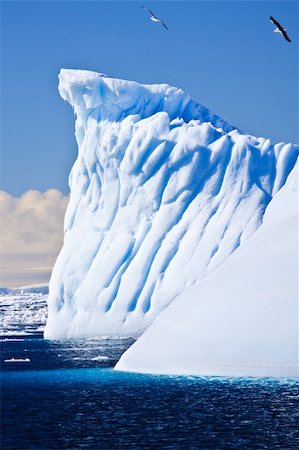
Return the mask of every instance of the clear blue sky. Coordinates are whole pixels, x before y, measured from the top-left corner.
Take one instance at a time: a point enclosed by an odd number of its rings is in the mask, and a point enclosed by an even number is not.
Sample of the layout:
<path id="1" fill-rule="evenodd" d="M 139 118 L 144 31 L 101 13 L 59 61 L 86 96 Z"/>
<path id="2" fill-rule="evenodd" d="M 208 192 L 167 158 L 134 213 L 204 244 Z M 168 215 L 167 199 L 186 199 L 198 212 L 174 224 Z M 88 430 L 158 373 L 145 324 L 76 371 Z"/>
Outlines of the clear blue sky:
<path id="1" fill-rule="evenodd" d="M 150 1 L 144 3 L 166 22 L 171 31 L 149 21 L 147 13 L 140 6 L 140 2 L 88 1 L 1 1 L 2 48 L 1 53 L 2 77 L 2 101 L 1 153 L 2 159 L 1 188 L 14 195 L 19 195 L 29 189 L 44 190 L 55 187 L 66 194 L 68 173 L 77 153 L 74 135 L 74 118 L 71 108 L 60 99 L 57 89 L 57 78 L 60 68 L 78 68 L 99 71 L 111 76 L 149 83 L 165 82 L 181 87 L 195 99 L 243 130 L 255 135 L 269 137 L 275 142 L 283 140 L 298 143 L 298 1 Z M 268 15 L 276 17 L 288 31 L 293 41 L 291 45 L 273 31 Z"/>

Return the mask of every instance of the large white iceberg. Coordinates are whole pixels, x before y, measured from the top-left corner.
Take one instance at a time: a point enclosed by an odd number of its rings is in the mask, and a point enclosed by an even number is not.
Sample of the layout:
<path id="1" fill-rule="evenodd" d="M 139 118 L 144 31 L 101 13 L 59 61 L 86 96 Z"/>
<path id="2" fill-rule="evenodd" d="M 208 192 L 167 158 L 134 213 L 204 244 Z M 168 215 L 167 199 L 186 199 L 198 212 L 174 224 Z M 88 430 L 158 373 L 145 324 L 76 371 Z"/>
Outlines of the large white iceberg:
<path id="1" fill-rule="evenodd" d="M 187 290 L 166 309 L 140 338 L 122 357 L 116 366 L 117 370 L 124 370 L 151 373 L 204 375 L 294 377 L 299 377 L 298 352 L 299 341 L 298 320 L 298 181 L 295 168 L 286 185 L 274 198 L 266 212 L 264 222 L 257 232 L 228 259 L 223 265 L 197 285 Z"/>
<path id="2" fill-rule="evenodd" d="M 180 89 L 166 85 L 143 85 L 133 82 L 114 79 L 93 72 L 74 70 L 62 70 L 59 77 L 59 90 L 62 97 L 73 106 L 76 117 L 76 137 L 78 144 L 78 156 L 70 175 L 71 196 L 65 219 L 65 233 L 64 245 L 55 265 L 49 287 L 49 315 L 44 336 L 51 338 L 90 336 L 139 336 L 165 307 L 181 293 L 217 268 L 260 226 L 266 207 L 285 182 L 296 161 L 299 147 L 283 143 L 272 145 L 269 139 L 256 138 L 243 133 L 193 100 Z"/>

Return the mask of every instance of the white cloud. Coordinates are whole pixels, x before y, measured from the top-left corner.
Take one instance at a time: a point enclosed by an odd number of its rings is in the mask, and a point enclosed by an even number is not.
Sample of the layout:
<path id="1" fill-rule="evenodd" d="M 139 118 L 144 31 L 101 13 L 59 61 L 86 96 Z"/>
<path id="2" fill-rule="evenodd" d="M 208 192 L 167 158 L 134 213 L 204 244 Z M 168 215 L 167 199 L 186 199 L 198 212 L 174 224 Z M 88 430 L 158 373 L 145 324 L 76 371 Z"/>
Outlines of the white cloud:
<path id="1" fill-rule="evenodd" d="M 43 193 L 33 190 L 28 191 L 18 198 L 12 196 L 4 191 L 0 191 L 0 285 L 15 286 L 37 282 L 47 282 L 53 265 L 62 245 L 63 239 L 63 221 L 66 208 L 69 198 L 56 189 L 51 189 Z"/>

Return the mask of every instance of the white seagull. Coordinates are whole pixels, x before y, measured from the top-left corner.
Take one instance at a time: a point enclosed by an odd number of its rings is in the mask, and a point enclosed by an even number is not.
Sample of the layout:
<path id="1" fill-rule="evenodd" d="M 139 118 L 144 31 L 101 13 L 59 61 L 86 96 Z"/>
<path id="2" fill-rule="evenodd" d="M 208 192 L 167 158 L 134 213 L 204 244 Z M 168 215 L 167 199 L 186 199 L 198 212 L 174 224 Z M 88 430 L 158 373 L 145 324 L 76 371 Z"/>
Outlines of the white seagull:
<path id="1" fill-rule="evenodd" d="M 270 16 L 270 21 L 277 27 L 274 30 L 274 32 L 278 32 L 289 42 L 291 42 L 291 40 L 288 35 L 286 31 L 276 19 L 272 16 Z"/>
<path id="2" fill-rule="evenodd" d="M 141 7 L 148 11 L 150 14 L 151 15 L 150 20 L 154 21 L 152 22 L 161 23 L 164 27 L 165 29 L 169 30 L 165 23 L 160 19 L 155 16 L 154 13 L 147 8 L 143 5 L 141 5 Z"/>

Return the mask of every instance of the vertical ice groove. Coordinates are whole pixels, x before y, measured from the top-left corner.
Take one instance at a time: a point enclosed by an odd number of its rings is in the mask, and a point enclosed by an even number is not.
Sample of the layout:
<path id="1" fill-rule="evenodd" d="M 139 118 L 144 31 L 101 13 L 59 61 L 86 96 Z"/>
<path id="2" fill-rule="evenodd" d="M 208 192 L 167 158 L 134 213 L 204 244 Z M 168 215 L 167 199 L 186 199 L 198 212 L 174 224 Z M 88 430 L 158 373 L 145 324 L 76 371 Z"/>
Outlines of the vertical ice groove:
<path id="1" fill-rule="evenodd" d="M 189 194 L 182 202 L 179 197 L 183 193 L 185 189 L 183 189 L 177 194 L 175 202 L 182 205 L 178 209 L 177 213 L 169 223 L 167 227 L 163 232 L 162 236 L 155 244 L 153 248 L 152 252 L 147 261 L 145 266 L 143 276 L 140 285 L 134 295 L 130 303 L 128 310 L 131 312 L 135 310 L 139 299 L 143 289 L 145 287 L 156 258 L 163 246 L 164 241 L 173 228 L 179 224 L 187 210 L 202 188 L 203 182 L 201 178 L 197 180 L 192 180 L 193 184 L 193 189 L 192 191 L 190 182 L 190 189 Z M 171 167 L 170 173 L 175 172 L 179 170 L 180 164 L 184 164 L 184 158 L 181 158 L 178 162 Z M 173 249 L 169 249 L 173 254 L 169 261 L 173 258 L 176 252 L 174 244 Z M 193 167 L 197 167 L 193 162 Z M 167 184 L 165 185 L 164 192 L 167 186 Z M 201 159 L 199 165 L 197 166 L 201 166 Z M 191 159 L 189 162 L 193 159 L 191 154 Z M 199 152 L 201 149 L 199 147 Z"/>
<path id="2" fill-rule="evenodd" d="M 78 145 L 78 156 L 69 178 L 71 196 L 65 219 L 65 236 L 64 245 L 55 265 L 50 285 L 49 304 L 49 316 L 45 332 L 47 338 L 105 335 L 110 336 L 138 336 L 170 302 L 186 289 L 213 271 L 260 226 L 268 204 L 284 184 L 297 159 L 299 146 L 283 143 L 273 145 L 270 140 L 247 135 L 193 100 L 180 89 L 166 85 L 144 85 L 134 82 L 110 78 L 94 72 L 63 69 L 59 76 L 59 91 L 62 97 L 72 105 L 76 116 L 76 137 Z"/>
<path id="3" fill-rule="evenodd" d="M 132 251 L 128 256 L 126 260 L 124 261 L 120 271 L 119 270 L 118 282 L 115 289 L 113 294 L 110 298 L 110 299 L 107 303 L 106 308 L 106 312 L 107 312 L 112 308 L 113 304 L 117 297 L 117 295 L 121 285 L 123 275 L 128 267 L 139 251 L 143 241 L 145 238 L 151 227 L 151 225 L 148 221 L 145 225 L 144 223 L 143 229 L 140 234 L 141 235 L 136 237 Z"/>

